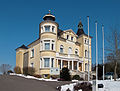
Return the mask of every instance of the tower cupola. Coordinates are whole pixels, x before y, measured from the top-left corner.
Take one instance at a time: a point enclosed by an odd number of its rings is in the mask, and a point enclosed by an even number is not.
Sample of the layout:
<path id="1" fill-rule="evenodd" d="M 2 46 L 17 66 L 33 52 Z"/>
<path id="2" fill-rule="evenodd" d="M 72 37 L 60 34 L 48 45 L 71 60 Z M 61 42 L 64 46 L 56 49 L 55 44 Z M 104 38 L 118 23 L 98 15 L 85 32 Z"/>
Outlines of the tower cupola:
<path id="1" fill-rule="evenodd" d="M 55 16 L 51 14 L 51 11 L 49 9 L 49 13 L 44 16 L 43 19 L 44 21 L 47 20 L 55 21 Z"/>

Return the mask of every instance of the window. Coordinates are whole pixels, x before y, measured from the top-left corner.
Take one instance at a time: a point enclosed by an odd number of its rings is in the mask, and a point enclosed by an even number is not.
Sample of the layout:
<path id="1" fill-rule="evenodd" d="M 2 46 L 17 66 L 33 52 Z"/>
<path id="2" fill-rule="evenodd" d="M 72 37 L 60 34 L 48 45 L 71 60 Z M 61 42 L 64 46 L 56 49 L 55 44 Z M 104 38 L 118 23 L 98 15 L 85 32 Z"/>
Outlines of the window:
<path id="1" fill-rule="evenodd" d="M 78 55 L 78 49 L 75 50 L 75 55 Z"/>
<path id="2" fill-rule="evenodd" d="M 52 32 L 55 32 L 55 28 L 56 27 L 52 26 Z"/>
<path id="3" fill-rule="evenodd" d="M 85 71 L 87 71 L 87 63 L 85 63 Z"/>
<path id="4" fill-rule="evenodd" d="M 53 69 L 54 65 L 54 58 L 51 58 L 51 66 Z"/>
<path id="5" fill-rule="evenodd" d="M 50 41 L 48 40 L 44 40 L 45 50 L 50 50 Z"/>
<path id="6" fill-rule="evenodd" d="M 72 42 L 73 41 L 73 37 L 71 37 Z"/>
<path id="7" fill-rule="evenodd" d="M 51 49 L 54 50 L 54 44 L 52 44 Z"/>
<path id="8" fill-rule="evenodd" d="M 54 46 L 55 42 L 53 39 L 51 45 L 51 50 L 54 50 Z"/>
<path id="9" fill-rule="evenodd" d="M 50 50 L 50 43 L 45 43 L 45 50 Z"/>
<path id="10" fill-rule="evenodd" d="M 50 58 L 44 58 L 44 67 L 49 67 L 49 64 Z"/>
<path id="11" fill-rule="evenodd" d="M 45 32 L 50 32 L 50 26 L 45 26 Z"/>
<path id="12" fill-rule="evenodd" d="M 60 53 L 63 53 L 63 45 L 61 45 L 60 48 Z"/>
<path id="13" fill-rule="evenodd" d="M 67 35 L 67 39 L 69 39 L 69 35 Z"/>
<path id="14" fill-rule="evenodd" d="M 31 52 L 31 57 L 34 57 L 34 49 L 32 49 Z"/>
<path id="15" fill-rule="evenodd" d="M 73 48 L 69 47 L 68 52 L 68 54 L 72 54 L 72 49 Z"/>
<path id="16" fill-rule="evenodd" d="M 53 40 L 45 40 L 43 41 L 44 45 L 43 43 L 44 47 L 43 45 L 43 50 L 55 50 L 55 41 Z M 42 47 L 42 46 L 41 45 L 41 47 Z"/>
<path id="17" fill-rule="evenodd" d="M 85 57 L 88 57 L 88 53 L 86 49 L 85 52 Z"/>
<path id="18" fill-rule="evenodd" d="M 88 40 L 89 41 L 86 37 L 85 39 L 85 44 L 88 44 Z"/>

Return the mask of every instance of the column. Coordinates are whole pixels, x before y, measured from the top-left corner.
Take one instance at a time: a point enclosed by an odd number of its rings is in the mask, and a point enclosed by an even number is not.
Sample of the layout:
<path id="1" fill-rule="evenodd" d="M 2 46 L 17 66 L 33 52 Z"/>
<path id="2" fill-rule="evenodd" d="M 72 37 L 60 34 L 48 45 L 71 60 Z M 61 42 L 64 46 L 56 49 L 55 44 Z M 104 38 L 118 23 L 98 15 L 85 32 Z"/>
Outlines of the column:
<path id="1" fill-rule="evenodd" d="M 79 62 L 77 62 L 77 70 L 79 70 Z"/>
<path id="2" fill-rule="evenodd" d="M 72 70 L 74 70 L 74 61 L 72 59 Z"/>
<path id="3" fill-rule="evenodd" d="M 63 60 L 61 60 L 61 70 L 63 65 Z"/>
<path id="4" fill-rule="evenodd" d="M 49 68 L 51 68 L 51 59 L 50 57 L 49 64 L 50 62 Z"/>
<path id="5" fill-rule="evenodd" d="M 70 61 L 68 59 L 68 70 L 70 67 Z"/>

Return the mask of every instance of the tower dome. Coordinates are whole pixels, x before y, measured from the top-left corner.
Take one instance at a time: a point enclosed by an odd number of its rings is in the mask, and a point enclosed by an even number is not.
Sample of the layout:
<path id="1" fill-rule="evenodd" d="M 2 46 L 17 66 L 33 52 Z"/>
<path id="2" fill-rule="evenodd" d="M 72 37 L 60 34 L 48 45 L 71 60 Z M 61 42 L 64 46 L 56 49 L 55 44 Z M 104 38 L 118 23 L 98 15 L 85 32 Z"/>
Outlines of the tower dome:
<path id="1" fill-rule="evenodd" d="M 43 19 L 44 21 L 47 20 L 55 21 L 55 16 L 51 14 L 51 11 L 49 9 L 49 13 L 44 16 Z"/>

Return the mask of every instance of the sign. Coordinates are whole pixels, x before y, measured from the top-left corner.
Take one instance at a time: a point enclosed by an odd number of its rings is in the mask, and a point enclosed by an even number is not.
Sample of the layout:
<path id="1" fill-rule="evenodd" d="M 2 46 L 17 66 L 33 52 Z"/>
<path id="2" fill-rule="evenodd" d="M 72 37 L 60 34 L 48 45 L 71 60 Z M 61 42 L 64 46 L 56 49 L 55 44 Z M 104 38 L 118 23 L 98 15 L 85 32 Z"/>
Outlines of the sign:
<path id="1" fill-rule="evenodd" d="M 58 68 L 51 68 L 50 71 L 50 75 L 60 75 L 60 69 Z"/>

